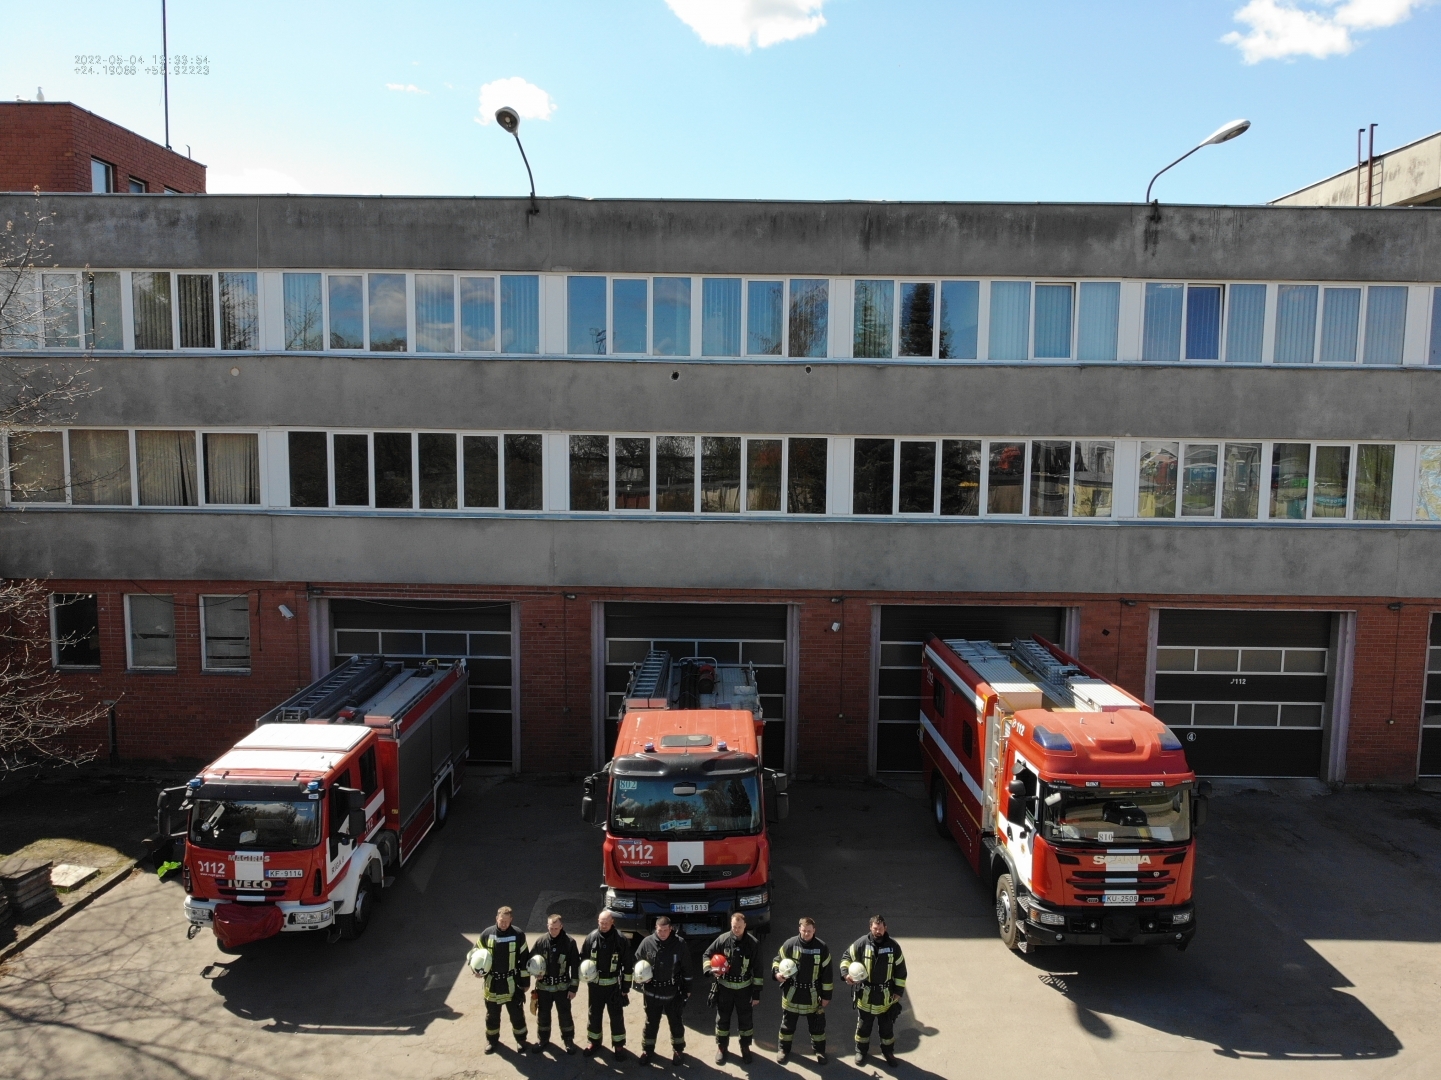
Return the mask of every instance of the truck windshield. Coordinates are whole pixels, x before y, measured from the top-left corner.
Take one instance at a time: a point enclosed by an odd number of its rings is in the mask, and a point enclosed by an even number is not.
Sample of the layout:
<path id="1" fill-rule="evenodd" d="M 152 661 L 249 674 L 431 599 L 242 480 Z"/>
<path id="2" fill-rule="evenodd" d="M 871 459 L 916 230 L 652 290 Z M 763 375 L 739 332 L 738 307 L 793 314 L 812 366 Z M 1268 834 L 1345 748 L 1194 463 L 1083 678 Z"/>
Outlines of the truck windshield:
<path id="1" fill-rule="evenodd" d="M 687 780 L 617 777 L 614 782 L 614 800 L 609 822 L 611 831 L 619 835 L 651 836 L 666 839 L 703 834 L 759 832 L 761 827 L 760 803 L 756 776 Z"/>
<path id="2" fill-rule="evenodd" d="M 1143 841 L 1175 842 L 1190 840 L 1190 789 L 1185 785 L 1164 789 L 1089 791 L 1081 792 L 1051 789 L 1044 795 L 1044 835 L 1049 841 L 1086 841 L 1110 844 Z"/>
<path id="3" fill-rule="evenodd" d="M 209 800 L 196 800 L 191 816 L 190 842 L 200 846 L 223 849 L 292 850 L 313 847 L 319 842 L 319 803 L 315 801 Z"/>

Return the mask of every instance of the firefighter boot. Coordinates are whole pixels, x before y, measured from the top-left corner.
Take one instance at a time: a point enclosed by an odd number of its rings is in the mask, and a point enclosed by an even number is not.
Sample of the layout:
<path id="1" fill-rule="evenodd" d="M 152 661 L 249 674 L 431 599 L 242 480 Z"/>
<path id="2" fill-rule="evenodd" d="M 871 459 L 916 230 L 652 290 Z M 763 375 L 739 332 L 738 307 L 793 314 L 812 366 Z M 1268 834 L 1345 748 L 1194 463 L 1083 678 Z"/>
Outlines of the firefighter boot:
<path id="1" fill-rule="evenodd" d="M 564 1044 L 565 1048 L 565 1053 L 568 1055 L 574 1055 L 577 1051 L 577 1044 L 571 1039 L 566 1039 Z"/>
<path id="2" fill-rule="evenodd" d="M 620 1062 L 625 1060 L 629 1056 L 629 1052 L 624 1045 L 613 1046 L 613 1055 L 616 1062 Z"/>
<path id="3" fill-rule="evenodd" d="M 864 1068 L 868 1054 L 868 1048 L 857 1047 L 855 1058 L 855 1066 Z"/>
<path id="4" fill-rule="evenodd" d="M 894 1067 L 898 1065 L 898 1060 L 891 1046 L 887 1045 L 882 1045 L 882 1051 L 887 1065 Z"/>
<path id="5" fill-rule="evenodd" d="M 500 1043 L 498 1037 L 487 1038 L 487 1045 L 484 1052 L 487 1054 L 494 1054 L 500 1049 Z"/>
<path id="6" fill-rule="evenodd" d="M 529 1049 L 532 1054 L 539 1055 L 544 1054 L 550 1045 L 549 1040 L 544 1041 L 537 1041 L 530 1044 Z"/>
<path id="7" fill-rule="evenodd" d="M 673 1057 L 673 1064 L 679 1066 L 683 1064 L 685 1055 L 683 1049 L 678 1048 L 674 1050 Z"/>
<path id="8" fill-rule="evenodd" d="M 754 1060 L 750 1050 L 750 1046 L 751 1040 L 743 1038 L 740 1041 L 740 1059 L 743 1064 L 749 1064 Z"/>
<path id="9" fill-rule="evenodd" d="M 790 1059 L 792 1051 L 791 1043 L 787 1042 L 780 1045 L 778 1057 L 778 1062 L 782 1064 L 788 1063 Z"/>
<path id="10" fill-rule="evenodd" d="M 717 1039 L 716 1045 L 717 1047 L 714 1059 L 716 1065 L 722 1065 L 725 1063 L 728 1046 L 728 1040 Z"/>
<path id="11" fill-rule="evenodd" d="M 825 1066 L 828 1062 L 827 1051 L 821 1050 L 816 1051 L 816 1064 L 819 1066 Z"/>
<path id="12" fill-rule="evenodd" d="M 593 1057 L 601 1050 L 601 1043 L 593 1041 L 589 1043 L 582 1052 L 584 1057 Z"/>

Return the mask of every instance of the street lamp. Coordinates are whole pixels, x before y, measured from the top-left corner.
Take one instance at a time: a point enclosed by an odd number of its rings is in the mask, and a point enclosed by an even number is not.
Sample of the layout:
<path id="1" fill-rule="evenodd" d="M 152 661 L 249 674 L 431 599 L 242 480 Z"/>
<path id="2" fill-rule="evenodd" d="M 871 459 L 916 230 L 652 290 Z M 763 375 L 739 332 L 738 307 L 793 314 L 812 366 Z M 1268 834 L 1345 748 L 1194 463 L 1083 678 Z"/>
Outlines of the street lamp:
<path id="1" fill-rule="evenodd" d="M 1205 140 L 1177 159 L 1166 166 L 1153 176 L 1147 188 L 1145 199 L 1147 203 L 1151 203 L 1151 189 L 1158 177 L 1205 146 L 1221 144 L 1238 137 L 1250 128 L 1250 120 L 1239 119 L 1222 126 Z"/>
<path id="2" fill-rule="evenodd" d="M 513 136 L 516 141 L 526 167 L 531 187 L 530 195 L 531 201 L 531 206 L 528 213 L 534 215 L 539 213 L 535 190 L 533 175 L 518 134 L 520 123 L 520 118 L 518 114 L 513 108 L 506 106 L 496 110 L 495 118 L 500 127 Z"/>

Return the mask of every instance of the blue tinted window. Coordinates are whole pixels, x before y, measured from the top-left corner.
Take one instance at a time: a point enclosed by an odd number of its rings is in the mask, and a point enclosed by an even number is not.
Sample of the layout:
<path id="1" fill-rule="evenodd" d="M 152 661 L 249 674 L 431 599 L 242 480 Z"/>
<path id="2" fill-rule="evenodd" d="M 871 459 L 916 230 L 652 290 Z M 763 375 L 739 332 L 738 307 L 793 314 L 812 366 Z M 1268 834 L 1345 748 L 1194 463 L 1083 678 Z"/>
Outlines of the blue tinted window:
<path id="1" fill-rule="evenodd" d="M 1077 359 L 1084 362 L 1117 360 L 1120 282 L 1086 282 L 1079 285 Z"/>
<path id="2" fill-rule="evenodd" d="M 1320 349 L 1320 361 L 1324 363 L 1354 363 L 1356 359 L 1361 295 L 1360 288 L 1325 288 Z"/>
<path id="3" fill-rule="evenodd" d="M 702 284 L 702 356 L 740 356 L 741 303 L 741 281 L 737 278 L 704 278 Z"/>
<path id="4" fill-rule="evenodd" d="M 853 356 L 859 358 L 889 358 L 892 354 L 892 339 L 894 303 L 894 282 L 890 280 L 859 280 L 855 282 Z"/>
<path id="5" fill-rule="evenodd" d="M 939 356 L 944 359 L 977 359 L 979 281 L 948 281 L 941 284 L 941 302 Z"/>
<path id="6" fill-rule="evenodd" d="M 406 279 L 404 274 L 372 273 L 369 277 L 369 325 L 370 347 L 372 351 L 405 352 L 407 347 Z"/>
<path id="7" fill-rule="evenodd" d="M 500 308 L 501 334 L 500 351 L 508 353 L 527 353 L 534 354 L 539 352 L 539 280 L 537 275 L 501 275 L 501 297 Z"/>
<path id="8" fill-rule="evenodd" d="M 1408 293 L 1409 289 L 1403 286 L 1372 286 L 1367 289 L 1367 310 L 1363 362 L 1367 364 L 1399 365 L 1402 361 Z"/>
<path id="9" fill-rule="evenodd" d="M 654 350 L 655 355 L 690 356 L 691 326 L 691 279 L 687 277 L 656 277 L 654 281 Z"/>
<path id="10" fill-rule="evenodd" d="M 897 355 L 905 357 L 931 357 L 934 351 L 935 303 L 935 285 L 929 282 L 902 283 L 901 288 Z"/>
<path id="11" fill-rule="evenodd" d="M 1318 288 L 1314 285 L 1280 285 L 1278 289 L 1275 340 L 1275 363 L 1310 363 L 1314 362 Z"/>
<path id="12" fill-rule="evenodd" d="M 828 279 L 790 279 L 789 355 L 793 357 L 822 358 L 828 356 Z"/>
<path id="13" fill-rule="evenodd" d="M 1220 356 L 1220 335 L 1222 304 L 1222 286 L 1190 286 L 1187 291 L 1186 316 L 1186 358 L 1194 360 L 1218 360 Z"/>
<path id="14" fill-rule="evenodd" d="M 648 282 L 643 279 L 617 279 L 612 282 L 613 305 L 612 316 L 613 348 L 614 353 L 642 354 L 647 352 Z"/>
<path id="15" fill-rule="evenodd" d="M 358 276 L 333 276 L 329 278 L 330 349 L 360 349 L 364 347 L 363 321 L 363 287 L 362 278 Z"/>
<path id="16" fill-rule="evenodd" d="M 606 351 L 606 279 L 600 276 L 570 276 L 568 280 L 568 352 L 577 355 L 604 355 Z"/>
<path id="17" fill-rule="evenodd" d="M 752 281 L 747 283 L 747 334 L 746 353 L 750 355 L 780 355 L 782 351 L 783 329 L 783 281 Z"/>
<path id="18" fill-rule="evenodd" d="M 461 351 L 495 351 L 495 279 L 490 277 L 461 277 L 460 282 L 461 328 Z"/>
<path id="19" fill-rule="evenodd" d="M 1029 359 L 1030 282 L 998 281 L 991 284 L 988 358 L 992 360 L 1009 361 Z"/>
<path id="20" fill-rule="evenodd" d="M 1262 359 L 1266 297 L 1266 286 L 1257 284 L 1230 285 L 1230 300 L 1227 327 L 1226 362 L 1249 363 L 1260 363 Z"/>
<path id="21" fill-rule="evenodd" d="M 1146 283 L 1141 360 L 1179 361 L 1184 286 L 1178 283 Z"/>
<path id="22" fill-rule="evenodd" d="M 1065 359 L 1071 357 L 1071 344 L 1073 285 L 1037 284 L 1036 289 L 1035 345 L 1035 358 Z"/>

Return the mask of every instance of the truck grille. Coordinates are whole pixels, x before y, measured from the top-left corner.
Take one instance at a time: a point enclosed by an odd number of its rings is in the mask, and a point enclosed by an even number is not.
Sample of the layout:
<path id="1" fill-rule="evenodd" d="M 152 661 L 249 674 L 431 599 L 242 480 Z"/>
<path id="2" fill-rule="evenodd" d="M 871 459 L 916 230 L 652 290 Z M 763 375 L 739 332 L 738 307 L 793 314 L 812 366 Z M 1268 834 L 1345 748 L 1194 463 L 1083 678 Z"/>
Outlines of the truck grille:
<path id="1" fill-rule="evenodd" d="M 748 865 L 716 865 L 696 866 L 687 872 L 676 866 L 624 867 L 624 872 L 631 877 L 660 884 L 694 884 L 715 882 L 744 876 L 749 870 Z"/>

